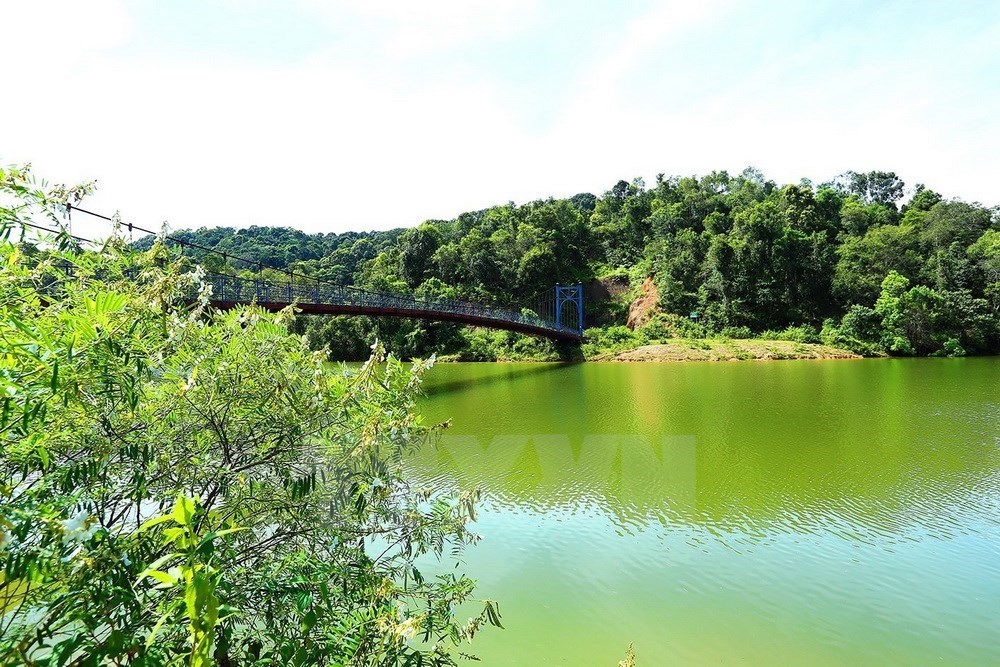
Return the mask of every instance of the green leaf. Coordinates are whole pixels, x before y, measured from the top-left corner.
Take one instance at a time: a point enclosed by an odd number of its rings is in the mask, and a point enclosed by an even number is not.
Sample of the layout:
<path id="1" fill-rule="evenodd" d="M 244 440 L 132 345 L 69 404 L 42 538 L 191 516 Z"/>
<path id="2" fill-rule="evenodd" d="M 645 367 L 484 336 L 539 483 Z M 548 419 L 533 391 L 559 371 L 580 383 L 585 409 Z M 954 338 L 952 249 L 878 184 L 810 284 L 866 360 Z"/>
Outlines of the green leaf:
<path id="1" fill-rule="evenodd" d="M 142 533 L 162 523 L 169 521 L 174 520 L 174 515 L 161 515 L 145 521 L 138 529 L 136 533 Z"/>
<path id="2" fill-rule="evenodd" d="M 195 506 L 193 501 L 189 498 L 180 494 L 173 509 L 172 515 L 174 519 L 178 524 L 186 526 L 190 524 L 195 512 Z"/>
<path id="3" fill-rule="evenodd" d="M 86 303 L 88 314 L 97 317 L 123 309 L 127 302 L 127 297 L 123 294 L 111 292 L 103 292 L 98 294 L 93 298 L 87 298 Z"/>
<path id="4" fill-rule="evenodd" d="M 163 530 L 164 537 L 167 542 L 172 542 L 186 533 L 186 529 L 182 527 L 173 527 Z"/>
<path id="5" fill-rule="evenodd" d="M 153 578 L 165 584 L 171 585 L 175 585 L 177 581 L 176 577 L 160 570 L 147 570 L 143 573 L 142 578 L 147 577 Z"/>
<path id="6" fill-rule="evenodd" d="M 159 569 L 162 565 L 170 560 L 178 557 L 179 555 L 174 553 L 170 553 L 159 558 L 149 564 L 149 565 L 139 577 L 140 581 L 145 575 L 145 573 L 151 570 Z"/>
<path id="7" fill-rule="evenodd" d="M 168 608 L 160 617 L 151 631 L 149 636 L 146 641 L 145 645 L 147 649 L 151 646 L 163 625 L 168 620 L 172 618 L 174 612 L 180 605 L 180 601 L 174 601 Z"/>

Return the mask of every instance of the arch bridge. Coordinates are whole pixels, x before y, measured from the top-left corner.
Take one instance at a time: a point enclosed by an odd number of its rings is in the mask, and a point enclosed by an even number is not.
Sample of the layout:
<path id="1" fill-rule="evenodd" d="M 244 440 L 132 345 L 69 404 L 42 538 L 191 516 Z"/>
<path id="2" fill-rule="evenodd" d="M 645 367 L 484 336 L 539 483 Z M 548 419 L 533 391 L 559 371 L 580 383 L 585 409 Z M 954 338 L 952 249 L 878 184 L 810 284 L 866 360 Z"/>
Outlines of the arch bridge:
<path id="1" fill-rule="evenodd" d="M 304 313 L 322 315 L 358 315 L 415 319 L 449 322 L 506 330 L 562 341 L 578 343 L 583 341 L 584 313 L 582 285 L 563 286 L 558 284 L 538 295 L 528 303 L 512 307 L 485 304 L 453 299 L 426 297 L 338 285 L 288 270 L 269 267 L 259 261 L 236 256 L 164 233 L 158 237 L 179 246 L 182 256 L 186 247 L 262 269 L 269 268 L 287 274 L 286 280 L 218 274 L 205 276 L 204 281 L 212 286 L 210 304 L 219 309 L 255 304 L 271 311 L 277 311 L 293 305 Z M 77 212 L 111 223 L 117 232 L 121 220 L 67 204 L 67 219 Z M 128 222 L 129 235 L 135 230 L 151 235 L 157 233 Z M 68 238 L 90 243 L 88 239 L 73 236 L 64 229 Z"/>
<path id="2" fill-rule="evenodd" d="M 557 340 L 578 343 L 583 341 L 583 285 L 563 286 L 558 284 L 521 309 L 452 299 L 425 297 L 336 285 L 319 281 L 301 282 L 238 277 L 229 275 L 206 275 L 204 281 L 212 287 L 210 302 L 216 308 L 227 309 L 241 305 L 255 304 L 268 310 L 277 311 L 292 305 L 306 314 L 323 315 L 362 315 L 376 317 L 390 317 L 449 322 L 505 330 Z"/>

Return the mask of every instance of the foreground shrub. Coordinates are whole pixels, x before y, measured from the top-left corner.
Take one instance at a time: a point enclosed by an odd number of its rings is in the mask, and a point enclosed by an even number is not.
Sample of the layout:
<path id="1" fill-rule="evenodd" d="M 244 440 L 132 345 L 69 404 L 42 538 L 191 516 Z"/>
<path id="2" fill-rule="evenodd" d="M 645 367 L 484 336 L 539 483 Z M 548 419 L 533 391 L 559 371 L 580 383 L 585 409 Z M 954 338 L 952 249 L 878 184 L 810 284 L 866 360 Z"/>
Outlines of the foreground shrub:
<path id="1" fill-rule="evenodd" d="M 374 346 L 371 359 L 355 372 L 330 372 L 302 338 L 288 335 L 292 313 L 243 308 L 223 313 L 208 310 L 209 293 L 196 272 L 183 274 L 162 245 L 136 256 L 111 243 L 96 254 L 79 251 L 68 240 L 25 247 L 21 222 L 43 215 L 57 217 L 62 198 L 36 190 L 25 172 L 2 172 L 0 303 L 0 396 L 0 664 L 53 665 L 131 664 L 142 665 L 295 665 L 453 664 L 454 645 L 500 617 L 491 602 L 464 627 L 455 619 L 455 606 L 469 598 L 474 582 L 460 575 L 424 576 L 417 558 L 463 547 L 475 539 L 465 526 L 474 513 L 474 493 L 452 500 L 410 486 L 402 472 L 402 455 L 434 434 L 413 412 L 424 363 L 405 367 Z"/>

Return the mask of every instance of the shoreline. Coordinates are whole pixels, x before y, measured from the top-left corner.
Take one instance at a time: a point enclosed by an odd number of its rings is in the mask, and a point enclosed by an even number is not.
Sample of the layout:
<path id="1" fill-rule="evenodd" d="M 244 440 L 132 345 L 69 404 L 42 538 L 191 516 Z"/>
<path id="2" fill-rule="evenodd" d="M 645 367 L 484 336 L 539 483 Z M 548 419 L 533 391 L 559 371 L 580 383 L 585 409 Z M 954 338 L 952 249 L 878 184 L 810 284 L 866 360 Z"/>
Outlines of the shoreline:
<path id="1" fill-rule="evenodd" d="M 861 359 L 865 357 L 844 349 L 817 343 L 803 343 L 792 341 L 753 339 L 678 339 L 656 344 L 651 344 L 617 352 L 602 353 L 586 361 L 631 363 L 640 362 L 673 363 L 696 361 L 713 361 L 717 362 L 748 361 L 847 359 Z"/>
<path id="2" fill-rule="evenodd" d="M 587 357 L 572 359 L 525 357 L 520 358 L 472 359 L 460 354 L 438 356 L 438 363 L 662 363 L 797 360 L 848 359 L 862 359 L 866 357 L 844 349 L 821 344 L 767 339 L 673 339 L 626 349 L 604 351 Z"/>

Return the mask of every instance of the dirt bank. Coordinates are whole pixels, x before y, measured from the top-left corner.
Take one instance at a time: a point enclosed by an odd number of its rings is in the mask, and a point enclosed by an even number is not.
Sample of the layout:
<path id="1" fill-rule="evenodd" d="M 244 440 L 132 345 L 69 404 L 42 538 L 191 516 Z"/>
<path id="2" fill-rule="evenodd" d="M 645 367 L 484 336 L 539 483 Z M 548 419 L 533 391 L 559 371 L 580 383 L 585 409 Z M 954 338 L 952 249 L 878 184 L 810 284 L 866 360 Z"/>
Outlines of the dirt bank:
<path id="1" fill-rule="evenodd" d="M 627 326 L 633 330 L 637 329 L 644 325 L 658 309 L 659 297 L 658 289 L 652 276 L 648 276 L 641 286 L 641 293 L 633 302 L 630 306 L 627 319 Z"/>
<path id="2" fill-rule="evenodd" d="M 659 362 L 703 361 L 771 360 L 788 359 L 848 359 L 862 357 L 848 351 L 824 345 L 800 343 L 789 341 L 746 339 L 709 339 L 693 340 L 679 339 L 667 343 L 643 346 L 630 350 L 613 354 L 600 355 L 587 361 Z"/>

